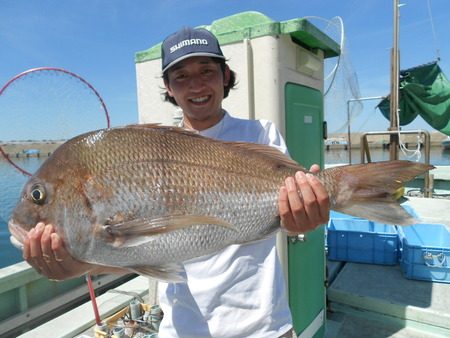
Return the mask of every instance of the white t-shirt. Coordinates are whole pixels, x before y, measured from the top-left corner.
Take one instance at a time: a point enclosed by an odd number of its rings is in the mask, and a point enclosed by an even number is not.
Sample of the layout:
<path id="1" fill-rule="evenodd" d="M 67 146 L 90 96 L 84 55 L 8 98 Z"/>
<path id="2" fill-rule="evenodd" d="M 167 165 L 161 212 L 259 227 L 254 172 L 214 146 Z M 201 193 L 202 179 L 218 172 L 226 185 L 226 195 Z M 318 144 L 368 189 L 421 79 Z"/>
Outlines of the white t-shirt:
<path id="1" fill-rule="evenodd" d="M 209 337 L 239 337 L 272 338 L 280 336 L 292 328 L 292 320 L 287 298 L 284 277 L 275 246 L 276 235 L 266 240 L 246 245 L 232 245 L 215 254 L 191 260 L 184 265 L 188 280 L 184 283 L 159 283 L 158 289 L 160 305 L 165 314 L 158 333 L 161 338 L 184 337 L 198 338 Z M 271 145 L 287 154 L 287 148 L 281 135 L 272 122 L 263 120 L 247 120 L 235 118 L 225 113 L 223 119 L 216 125 L 199 133 L 205 136 L 227 141 L 240 141 Z"/>

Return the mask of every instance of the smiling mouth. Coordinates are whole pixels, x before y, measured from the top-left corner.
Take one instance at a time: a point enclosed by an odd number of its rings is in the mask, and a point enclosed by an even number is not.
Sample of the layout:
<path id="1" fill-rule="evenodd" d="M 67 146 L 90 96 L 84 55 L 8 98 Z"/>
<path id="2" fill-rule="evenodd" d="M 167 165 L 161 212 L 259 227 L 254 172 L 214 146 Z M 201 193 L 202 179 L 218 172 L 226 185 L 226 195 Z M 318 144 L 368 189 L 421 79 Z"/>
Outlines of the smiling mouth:
<path id="1" fill-rule="evenodd" d="M 195 104 L 203 104 L 209 101 L 211 97 L 211 96 L 207 95 L 209 96 L 205 96 L 193 98 L 189 99 L 189 101 Z"/>

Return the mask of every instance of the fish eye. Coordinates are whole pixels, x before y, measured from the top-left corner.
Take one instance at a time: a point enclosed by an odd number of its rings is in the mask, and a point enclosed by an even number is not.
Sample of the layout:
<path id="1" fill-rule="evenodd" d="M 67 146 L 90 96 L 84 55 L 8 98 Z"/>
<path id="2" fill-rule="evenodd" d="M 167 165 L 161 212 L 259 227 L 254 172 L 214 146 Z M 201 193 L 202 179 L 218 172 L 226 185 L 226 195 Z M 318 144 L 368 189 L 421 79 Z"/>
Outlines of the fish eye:
<path id="1" fill-rule="evenodd" d="M 30 193 L 31 198 L 34 202 L 38 204 L 42 204 L 45 202 L 46 196 L 45 190 L 43 186 L 41 185 L 36 185 L 31 188 Z"/>

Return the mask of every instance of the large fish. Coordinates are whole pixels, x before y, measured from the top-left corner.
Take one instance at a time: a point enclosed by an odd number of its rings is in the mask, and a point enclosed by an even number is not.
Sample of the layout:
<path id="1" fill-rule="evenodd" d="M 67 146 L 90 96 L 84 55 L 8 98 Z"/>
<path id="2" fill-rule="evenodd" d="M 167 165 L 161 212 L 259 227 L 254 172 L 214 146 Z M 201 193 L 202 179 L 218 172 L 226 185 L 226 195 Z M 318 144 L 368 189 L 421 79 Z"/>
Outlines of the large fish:
<path id="1" fill-rule="evenodd" d="M 27 182 L 9 223 L 12 242 L 20 246 L 29 230 L 39 222 L 52 223 L 62 238 L 68 251 L 79 260 L 102 265 L 125 267 L 132 271 L 166 280 L 179 280 L 182 276 L 179 263 L 189 259 L 216 252 L 228 245 L 257 241 L 272 235 L 280 229 L 277 200 L 280 187 L 286 177 L 305 169 L 272 147 L 246 143 L 223 142 L 206 138 L 178 128 L 145 125 L 99 130 L 78 136 L 61 145 Z M 317 175 L 329 194 L 331 209 L 385 223 L 410 224 L 415 221 L 391 196 L 406 181 L 433 168 L 428 165 L 403 161 L 389 161 L 370 164 L 345 166 L 323 170 Z"/>

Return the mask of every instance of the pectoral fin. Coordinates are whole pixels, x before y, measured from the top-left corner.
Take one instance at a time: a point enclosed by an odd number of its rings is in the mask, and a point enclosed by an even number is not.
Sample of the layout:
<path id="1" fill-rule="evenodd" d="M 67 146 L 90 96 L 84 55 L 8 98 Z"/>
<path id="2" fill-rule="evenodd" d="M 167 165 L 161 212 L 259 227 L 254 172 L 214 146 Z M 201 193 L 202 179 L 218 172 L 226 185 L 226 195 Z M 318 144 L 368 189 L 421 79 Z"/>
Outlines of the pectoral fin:
<path id="1" fill-rule="evenodd" d="M 145 276 L 153 278 L 161 281 L 168 282 L 185 282 L 187 278 L 185 271 L 182 265 L 178 264 L 167 264 L 167 265 L 155 267 L 144 266 L 140 266 L 130 267 L 130 269 L 139 274 Z"/>
<path id="2" fill-rule="evenodd" d="M 171 215 L 158 218 L 149 218 L 137 219 L 112 225 L 106 225 L 102 227 L 106 235 L 115 246 L 119 246 L 128 245 L 126 246 L 136 245 L 149 240 L 148 237 L 167 233 L 197 225 L 207 226 L 210 225 L 215 225 L 227 228 L 232 230 L 236 230 L 234 226 L 215 217 L 204 215 Z M 142 237 L 147 237 L 146 239 Z"/>

